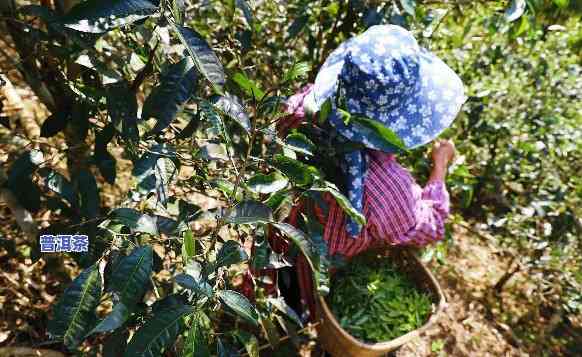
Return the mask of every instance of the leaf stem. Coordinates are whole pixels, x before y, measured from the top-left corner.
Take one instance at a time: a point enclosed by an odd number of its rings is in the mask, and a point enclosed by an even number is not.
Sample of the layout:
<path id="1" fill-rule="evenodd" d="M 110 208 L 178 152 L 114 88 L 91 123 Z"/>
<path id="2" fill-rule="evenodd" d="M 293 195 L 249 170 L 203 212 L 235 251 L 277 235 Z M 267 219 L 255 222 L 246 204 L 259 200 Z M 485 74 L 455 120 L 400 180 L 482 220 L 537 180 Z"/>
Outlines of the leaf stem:
<path id="1" fill-rule="evenodd" d="M 146 65 L 137 75 L 132 84 L 130 88 L 133 93 L 137 92 L 138 88 L 149 75 L 153 73 L 153 63 L 156 51 L 159 45 L 160 41 L 157 41 L 156 44 L 150 53 L 150 56 Z"/>
<path id="2" fill-rule="evenodd" d="M 154 292 L 155 295 L 158 300 L 161 298 L 159 297 L 161 297 L 157 287 L 153 278 L 150 275 L 150 281 L 151 281 Z"/>
<path id="3" fill-rule="evenodd" d="M 248 162 L 256 137 L 258 131 L 257 128 L 256 109 L 256 105 L 253 108 L 253 119 L 252 123 L 251 136 L 249 141 L 249 145 L 247 149 L 241 170 L 237 176 L 233 191 L 232 199 L 236 200 L 236 196 L 238 188 L 240 184 L 241 180 L 245 173 L 247 168 Z"/>

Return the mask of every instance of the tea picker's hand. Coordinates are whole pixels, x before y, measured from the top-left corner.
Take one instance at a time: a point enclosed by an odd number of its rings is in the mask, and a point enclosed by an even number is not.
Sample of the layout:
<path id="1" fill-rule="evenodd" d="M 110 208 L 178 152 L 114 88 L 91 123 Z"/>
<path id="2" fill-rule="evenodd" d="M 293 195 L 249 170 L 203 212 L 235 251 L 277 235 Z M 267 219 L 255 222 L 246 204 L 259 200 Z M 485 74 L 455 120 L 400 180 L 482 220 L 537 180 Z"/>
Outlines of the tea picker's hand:
<path id="1" fill-rule="evenodd" d="M 433 163 L 433 168 L 428 182 L 435 181 L 444 181 L 446 175 L 447 167 L 454 157 L 455 153 L 455 146 L 453 142 L 449 140 L 439 140 L 434 143 L 433 148 L 431 155 Z"/>
<path id="2" fill-rule="evenodd" d="M 439 140 L 434 143 L 432 153 L 432 158 L 435 165 L 447 165 L 454 158 L 455 152 L 455 146 L 453 142 L 449 140 Z"/>

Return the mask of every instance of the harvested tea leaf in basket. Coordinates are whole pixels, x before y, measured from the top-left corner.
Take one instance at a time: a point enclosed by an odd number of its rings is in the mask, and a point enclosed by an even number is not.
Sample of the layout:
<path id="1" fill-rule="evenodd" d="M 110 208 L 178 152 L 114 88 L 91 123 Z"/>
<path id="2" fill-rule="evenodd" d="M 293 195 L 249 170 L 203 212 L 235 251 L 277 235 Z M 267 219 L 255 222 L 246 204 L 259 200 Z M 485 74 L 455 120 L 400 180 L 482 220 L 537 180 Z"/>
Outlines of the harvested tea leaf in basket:
<path id="1" fill-rule="evenodd" d="M 419 290 L 406 274 L 399 271 L 397 267 L 384 260 L 374 261 L 369 256 L 365 259 L 357 257 L 334 275 L 332 279 L 330 295 L 326 299 L 340 325 L 353 336 L 365 342 L 382 342 L 391 340 L 421 327 L 428 319 L 432 309 L 432 302 L 429 294 Z"/>

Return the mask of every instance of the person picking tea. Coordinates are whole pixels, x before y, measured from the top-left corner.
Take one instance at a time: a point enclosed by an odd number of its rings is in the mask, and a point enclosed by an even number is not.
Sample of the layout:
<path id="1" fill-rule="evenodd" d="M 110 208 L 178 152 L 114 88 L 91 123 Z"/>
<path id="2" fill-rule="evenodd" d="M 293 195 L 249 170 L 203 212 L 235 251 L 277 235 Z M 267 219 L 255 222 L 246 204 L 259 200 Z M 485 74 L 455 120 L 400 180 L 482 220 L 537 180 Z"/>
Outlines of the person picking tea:
<path id="1" fill-rule="evenodd" d="M 333 198 L 328 197 L 329 210 L 325 220 L 324 238 L 328 245 L 330 255 L 339 254 L 350 257 L 378 244 L 422 246 L 441 239 L 444 235 L 444 225 L 449 212 L 449 197 L 445 184 L 447 168 L 455 153 L 454 144 L 448 140 L 434 141 L 432 153 L 432 171 L 428 181 L 424 187 L 419 186 L 408 171 L 397 163 L 397 148 L 384 140 L 380 140 L 370 127 L 375 122 L 393 130 L 407 149 L 413 149 L 435 140 L 443 130 L 450 126 L 466 99 L 461 79 L 442 61 L 432 53 L 420 47 L 410 32 L 396 25 L 378 25 L 342 43 L 327 59 L 318 73 L 314 84 L 306 87 L 287 101 L 288 109 L 294 115 L 280 126 L 284 129 L 298 126 L 307 115 L 312 115 L 326 105 L 332 105 L 325 124 L 339 135 L 337 145 L 359 144 L 360 149 L 347 152 L 340 158 L 346 195 L 353 206 L 365 216 L 366 224 L 362 226 L 350 218 Z M 353 117 L 364 118 L 364 122 Z"/>

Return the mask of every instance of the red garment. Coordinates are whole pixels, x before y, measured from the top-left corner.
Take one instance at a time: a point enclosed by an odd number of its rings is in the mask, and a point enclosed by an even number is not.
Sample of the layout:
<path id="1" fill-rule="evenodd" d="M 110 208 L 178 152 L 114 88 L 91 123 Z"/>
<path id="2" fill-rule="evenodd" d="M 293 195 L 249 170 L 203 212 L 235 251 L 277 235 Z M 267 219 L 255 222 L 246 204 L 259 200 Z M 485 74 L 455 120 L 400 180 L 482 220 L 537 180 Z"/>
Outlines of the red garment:
<path id="1" fill-rule="evenodd" d="M 445 231 L 444 224 L 449 212 L 449 196 L 443 181 L 434 181 L 427 184 L 423 189 L 417 184 L 408 171 L 398 164 L 394 155 L 368 149 L 368 168 L 364 183 L 364 207 L 363 212 L 368 222 L 357 238 L 350 237 L 345 230 L 346 216 L 343 210 L 331 196 L 326 197 L 329 207 L 329 212 L 325 223 L 324 239 L 328 244 L 329 255 L 340 254 L 350 258 L 373 246 L 380 245 L 404 245 L 408 244 L 420 246 L 442 239 Z M 308 306 L 311 318 L 315 317 L 315 303 L 312 273 L 304 257 L 299 256 L 296 264 L 303 303 Z M 304 90 L 290 98 L 293 113 L 288 122 L 280 123 L 280 133 L 300 125 L 304 118 L 303 110 L 298 110 L 308 90 Z M 299 207 L 295 207 L 288 223 L 295 224 Z M 272 244 L 281 239 L 272 237 L 270 240 Z M 269 276 L 275 276 L 274 272 L 269 272 Z"/>
<path id="2" fill-rule="evenodd" d="M 394 245 L 411 245 L 422 246 L 443 238 L 445 230 L 444 224 L 449 212 L 449 196 L 443 181 L 430 182 L 424 189 L 417 185 L 407 170 L 400 166 L 396 161 L 394 155 L 369 150 L 368 155 L 368 171 L 365 179 L 364 194 L 364 214 L 367 220 L 367 224 L 356 239 L 347 234 L 345 227 L 346 216 L 341 207 L 336 203 L 332 201 L 324 233 L 324 238 L 328 243 L 330 255 L 338 253 L 348 257 L 352 257 L 373 245 L 381 244 Z"/>
<path id="3" fill-rule="evenodd" d="M 444 223 L 449 213 L 449 196 L 443 181 L 429 182 L 423 189 L 417 184 L 408 171 L 397 163 L 394 155 L 368 149 L 368 168 L 364 184 L 364 207 L 363 212 L 367 220 L 367 224 L 356 239 L 349 236 L 345 230 L 346 216 L 343 210 L 336 201 L 327 197 L 329 211 L 324 232 L 324 239 L 328 244 L 329 255 L 341 254 L 349 258 L 373 246 L 384 244 L 393 245 L 411 244 L 421 246 L 442 239 L 445 231 Z M 312 319 L 315 317 L 315 305 L 314 290 L 311 270 L 305 258 L 301 256 L 297 261 L 298 276 L 303 304 L 307 305 Z M 304 98 L 312 88 L 309 84 L 288 100 L 288 111 L 293 114 L 280 125 L 280 134 L 298 126 L 305 120 L 305 114 L 302 109 Z"/>
<path id="4" fill-rule="evenodd" d="M 444 223 L 449 213 L 449 196 L 443 181 L 434 181 L 427 184 L 423 189 L 417 184 L 408 171 L 397 163 L 394 155 L 374 150 L 367 150 L 368 167 L 364 181 L 363 212 L 368 222 L 357 238 L 349 237 L 345 229 L 346 217 L 342 209 L 332 200 L 323 238 L 328 242 L 330 255 L 340 254 L 350 257 L 361 252 L 373 244 L 382 243 L 392 245 L 411 244 L 421 246 L 441 239 L 444 235 Z M 291 115 L 279 123 L 280 133 L 299 126 L 305 119 L 305 113 L 303 109 L 303 101 L 313 87 L 310 83 L 288 99 L 286 109 Z"/>

